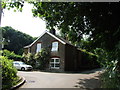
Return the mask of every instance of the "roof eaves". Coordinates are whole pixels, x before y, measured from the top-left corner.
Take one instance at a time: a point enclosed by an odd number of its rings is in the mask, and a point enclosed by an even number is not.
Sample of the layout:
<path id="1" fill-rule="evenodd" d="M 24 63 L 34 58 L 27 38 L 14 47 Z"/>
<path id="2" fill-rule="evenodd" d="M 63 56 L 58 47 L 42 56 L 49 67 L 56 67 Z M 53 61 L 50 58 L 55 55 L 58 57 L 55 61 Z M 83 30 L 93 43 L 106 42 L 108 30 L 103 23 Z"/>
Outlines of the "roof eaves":
<path id="1" fill-rule="evenodd" d="M 25 48 L 29 48 L 30 47 L 37 41 L 46 33 L 46 31 L 42 33 L 34 42 L 29 45 L 24 47 Z"/>
<path id="2" fill-rule="evenodd" d="M 59 41 L 64 44 L 65 44 L 67 43 L 63 41 L 54 35 L 48 32 L 45 32 L 48 34 Z"/>

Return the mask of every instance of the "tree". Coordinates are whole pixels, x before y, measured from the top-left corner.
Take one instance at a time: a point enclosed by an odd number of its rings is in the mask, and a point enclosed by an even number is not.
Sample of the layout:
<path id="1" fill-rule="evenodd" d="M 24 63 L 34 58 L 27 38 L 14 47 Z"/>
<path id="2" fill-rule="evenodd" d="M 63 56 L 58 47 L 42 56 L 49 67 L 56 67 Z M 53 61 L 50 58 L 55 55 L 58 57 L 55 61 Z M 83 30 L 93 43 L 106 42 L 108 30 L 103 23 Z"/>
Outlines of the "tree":
<path id="1" fill-rule="evenodd" d="M 1 26 L 1 20 L 3 12 L 3 9 L 8 8 L 8 9 L 12 8 L 16 8 L 17 10 L 22 11 L 22 7 L 24 6 L 24 1 L 20 0 L 17 1 L 19 2 L 15 1 L 11 1 L 11 2 L 5 0 L 1 1 L 3 0 L 0 0 L 0 28 Z M 3 41 L 2 43 L 3 36 L 2 35 L 2 30 L 0 30 L 0 50 L 2 50 L 2 45 Z"/>
<path id="2" fill-rule="evenodd" d="M 33 15 L 37 17 L 41 17 L 42 19 L 46 20 L 47 24 L 47 28 L 51 29 L 56 27 L 66 35 L 64 36 L 68 36 L 71 41 L 75 42 L 79 42 L 84 34 L 86 35 L 90 35 L 90 41 L 92 37 L 93 45 L 97 45 L 94 47 L 100 47 L 105 48 L 109 50 L 113 49 L 120 39 L 120 32 L 119 28 L 120 22 L 119 18 L 120 14 L 118 14 L 118 10 L 120 10 L 119 3 L 89 3 L 71 2 L 55 2 L 57 3 L 52 2 L 48 3 L 44 2 L 32 2 L 34 5 L 33 11 Z"/>
<path id="3" fill-rule="evenodd" d="M 3 49 L 6 49 L 10 51 L 13 51 L 17 54 L 22 54 L 23 52 L 23 47 L 27 45 L 28 45 L 34 41 L 33 37 L 30 36 L 26 34 L 16 30 L 11 27 L 5 26 L 7 27 L 4 27 L 0 28 L 0 31 L 1 29 L 3 33 L 3 37 L 7 40 L 10 40 L 10 42 L 8 42 L 5 44 L 5 48 Z"/>
<path id="4" fill-rule="evenodd" d="M 24 0 L 13 1 L 9 2 L 11 1 L 2 0 L 4 1 L 0 0 L 0 27 L 1 25 L 1 21 L 3 10 L 3 9 L 8 8 L 6 9 L 14 8 L 14 11 L 19 10 L 17 11 L 22 11 L 22 7 L 24 6 Z"/>

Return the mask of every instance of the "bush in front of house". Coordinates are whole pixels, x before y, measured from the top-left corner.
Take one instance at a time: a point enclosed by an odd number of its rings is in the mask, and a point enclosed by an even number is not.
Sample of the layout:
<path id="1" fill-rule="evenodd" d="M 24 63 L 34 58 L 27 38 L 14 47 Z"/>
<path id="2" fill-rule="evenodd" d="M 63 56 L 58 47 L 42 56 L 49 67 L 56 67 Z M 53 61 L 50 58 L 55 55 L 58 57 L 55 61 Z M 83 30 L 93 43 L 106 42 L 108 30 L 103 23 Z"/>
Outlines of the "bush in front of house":
<path id="1" fill-rule="evenodd" d="M 35 54 L 28 53 L 27 55 L 23 54 L 23 58 L 26 63 L 32 65 L 34 69 L 44 70 L 48 67 L 50 54 L 49 55 L 49 51 L 46 49 L 42 48 L 41 51 Z"/>
<path id="2" fill-rule="evenodd" d="M 36 68 L 36 64 L 35 55 L 30 53 L 26 54 L 28 55 L 24 54 L 23 54 L 22 58 L 23 56 L 23 61 L 27 64 L 31 65 L 34 69 Z"/>
<path id="3" fill-rule="evenodd" d="M 48 65 L 49 63 L 49 58 L 50 56 L 48 51 L 46 50 L 48 49 L 42 49 L 41 51 L 35 54 L 36 66 L 38 67 L 35 67 L 41 70 L 43 70 L 48 67 L 46 66 L 50 66 Z"/>
<path id="4" fill-rule="evenodd" d="M 14 61 L 7 58 L 8 57 L 0 56 L 0 63 L 2 67 L 2 72 L 1 70 L 2 74 L 2 89 L 5 90 L 3 89 L 8 89 L 13 86 L 16 85 L 17 82 L 16 82 L 18 79 L 17 73 L 17 69 L 14 67 L 12 62 Z"/>

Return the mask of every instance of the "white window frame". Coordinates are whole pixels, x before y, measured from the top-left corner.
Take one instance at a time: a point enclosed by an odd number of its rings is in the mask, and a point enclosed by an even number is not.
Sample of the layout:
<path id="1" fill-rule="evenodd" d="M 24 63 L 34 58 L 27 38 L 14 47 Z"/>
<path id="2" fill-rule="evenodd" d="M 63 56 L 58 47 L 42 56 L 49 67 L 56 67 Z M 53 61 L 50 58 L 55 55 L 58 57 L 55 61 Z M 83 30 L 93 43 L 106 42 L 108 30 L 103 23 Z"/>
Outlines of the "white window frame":
<path id="1" fill-rule="evenodd" d="M 53 69 L 60 69 L 60 62 L 60 58 L 55 58 L 51 58 L 50 63 L 50 68 Z M 59 64 L 59 67 L 56 67 L 56 64 Z M 55 61 L 53 62 L 51 62 L 52 59 Z M 56 59 L 59 60 L 57 63 L 56 60 Z M 53 66 L 53 68 L 51 64 L 55 65 Z"/>
<path id="2" fill-rule="evenodd" d="M 37 53 L 41 51 L 41 43 L 37 43 L 36 52 Z"/>
<path id="3" fill-rule="evenodd" d="M 58 42 L 56 41 L 54 42 L 52 42 L 52 47 L 51 51 L 58 51 Z"/>

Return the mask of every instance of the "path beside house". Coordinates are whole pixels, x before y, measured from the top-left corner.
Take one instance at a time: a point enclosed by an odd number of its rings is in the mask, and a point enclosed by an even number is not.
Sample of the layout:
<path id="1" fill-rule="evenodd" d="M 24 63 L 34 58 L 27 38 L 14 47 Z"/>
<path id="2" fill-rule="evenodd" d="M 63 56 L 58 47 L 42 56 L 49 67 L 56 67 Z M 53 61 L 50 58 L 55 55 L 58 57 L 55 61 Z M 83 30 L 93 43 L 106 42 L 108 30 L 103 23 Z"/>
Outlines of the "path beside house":
<path id="1" fill-rule="evenodd" d="M 26 83 L 22 86 L 19 88 L 91 88 L 89 89 L 96 88 L 100 88 L 100 85 L 99 74 L 102 72 L 101 69 L 94 69 L 96 70 L 87 71 L 80 73 L 51 73 L 47 72 L 31 71 L 18 71 L 18 75 L 21 76 L 25 77 L 26 79 Z"/>

